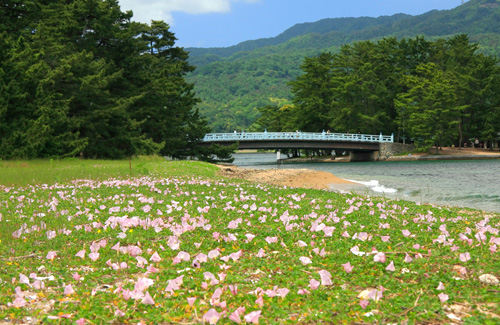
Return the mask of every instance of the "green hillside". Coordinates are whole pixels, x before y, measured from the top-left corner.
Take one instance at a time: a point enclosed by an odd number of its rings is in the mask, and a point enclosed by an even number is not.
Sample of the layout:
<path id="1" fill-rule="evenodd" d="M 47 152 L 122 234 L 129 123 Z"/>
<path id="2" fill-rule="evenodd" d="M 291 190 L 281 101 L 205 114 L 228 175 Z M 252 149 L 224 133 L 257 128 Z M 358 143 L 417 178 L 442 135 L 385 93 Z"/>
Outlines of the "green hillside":
<path id="1" fill-rule="evenodd" d="M 226 48 L 190 48 L 186 49 L 190 54 L 189 62 L 198 68 L 187 77 L 188 81 L 194 83 L 197 95 L 202 101 L 199 105 L 200 111 L 207 119 L 211 128 L 216 132 L 231 131 L 235 129 L 249 129 L 259 114 L 257 108 L 271 103 L 271 98 L 287 102 L 292 97 L 288 83 L 301 74 L 300 66 L 305 57 L 315 56 L 323 52 L 337 53 L 342 45 L 364 40 L 375 40 L 387 37 L 407 38 L 421 35 L 430 40 L 448 37 L 459 34 L 467 34 L 470 40 L 479 44 L 480 52 L 490 55 L 500 54 L 500 0 L 472 0 L 451 10 L 433 11 L 417 16 L 402 14 L 372 18 L 368 17 L 323 19 L 317 22 L 298 24 L 275 37 L 248 41 Z"/>

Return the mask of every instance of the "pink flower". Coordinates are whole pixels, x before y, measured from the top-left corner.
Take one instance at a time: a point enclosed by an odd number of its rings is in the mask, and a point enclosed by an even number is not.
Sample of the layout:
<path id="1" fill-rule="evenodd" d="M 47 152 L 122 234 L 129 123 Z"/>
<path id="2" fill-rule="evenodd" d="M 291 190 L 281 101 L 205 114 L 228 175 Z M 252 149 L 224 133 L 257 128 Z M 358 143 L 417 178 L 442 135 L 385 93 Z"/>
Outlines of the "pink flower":
<path id="1" fill-rule="evenodd" d="M 307 245 L 307 243 L 303 242 L 305 241 L 299 240 L 297 243 L 298 246 L 301 247 L 306 247 Z"/>
<path id="2" fill-rule="evenodd" d="M 74 289 L 73 289 L 71 284 L 70 284 L 66 286 L 64 290 L 64 295 L 70 295 L 74 293 L 75 292 Z"/>
<path id="3" fill-rule="evenodd" d="M 15 288 L 16 296 L 17 297 L 23 298 L 25 294 L 24 293 L 19 286 Z"/>
<path id="4" fill-rule="evenodd" d="M 277 293 L 281 296 L 280 297 L 284 298 L 289 292 L 290 290 L 286 288 L 279 288 L 281 289 L 277 289 Z"/>
<path id="5" fill-rule="evenodd" d="M 114 313 L 115 316 L 120 317 L 126 316 L 124 315 L 126 314 L 122 311 L 118 309 L 114 312 Z"/>
<path id="6" fill-rule="evenodd" d="M 241 317 L 238 309 L 236 309 L 229 317 L 230 320 L 237 323 L 238 324 L 242 323 L 241 322 Z"/>
<path id="7" fill-rule="evenodd" d="M 213 294 L 211 298 L 211 299 L 215 300 L 216 299 L 220 299 L 220 298 L 222 294 L 223 293 L 221 288 L 217 288 Z"/>
<path id="8" fill-rule="evenodd" d="M 28 284 L 29 285 L 30 283 L 29 278 L 23 274 L 19 274 L 19 279 L 20 283 Z"/>
<path id="9" fill-rule="evenodd" d="M 362 256 L 366 254 L 365 252 L 360 251 L 358 246 L 357 245 L 353 247 L 350 250 L 352 253 L 358 256 Z"/>
<path id="10" fill-rule="evenodd" d="M 247 241 L 246 242 L 248 243 L 254 239 L 255 237 L 255 235 L 248 233 L 244 235 L 247 237 Z"/>
<path id="11" fill-rule="evenodd" d="M 54 251 L 49 251 L 46 256 L 47 259 L 52 260 L 57 256 L 57 253 Z"/>
<path id="12" fill-rule="evenodd" d="M 367 309 L 365 308 L 369 305 L 369 301 L 367 300 L 362 299 L 359 303 L 359 304 L 363 309 Z"/>
<path id="13" fill-rule="evenodd" d="M 402 232 L 403 236 L 407 237 L 411 235 L 411 232 L 410 231 L 405 229 L 406 230 L 402 230 Z"/>
<path id="14" fill-rule="evenodd" d="M 220 314 L 214 309 L 213 308 L 203 315 L 203 320 L 209 323 L 210 324 L 216 324 L 220 318 Z"/>
<path id="15" fill-rule="evenodd" d="M 388 271 L 394 272 L 395 271 L 395 267 L 393 261 L 390 262 L 390 263 L 385 269 Z"/>
<path id="16" fill-rule="evenodd" d="M 189 305 L 189 306 L 193 306 L 194 302 L 196 301 L 196 297 L 189 297 L 188 299 L 187 297 L 187 301 Z"/>
<path id="17" fill-rule="evenodd" d="M 247 323 L 256 324 L 258 324 L 258 321 L 261 314 L 261 312 L 259 309 L 258 311 L 254 311 L 246 315 L 244 318 Z"/>
<path id="18" fill-rule="evenodd" d="M 410 263 L 414 260 L 406 253 L 406 255 L 404 261 L 406 263 Z"/>
<path id="19" fill-rule="evenodd" d="M 99 258 L 100 254 L 101 253 L 94 252 L 92 254 L 91 252 L 88 256 L 92 261 L 96 261 Z"/>
<path id="20" fill-rule="evenodd" d="M 85 250 L 81 250 L 76 254 L 75 255 L 76 257 L 80 257 L 80 258 L 84 259 L 86 251 Z"/>
<path id="21" fill-rule="evenodd" d="M 256 256 L 260 258 L 264 257 L 266 255 L 263 249 L 261 247 L 257 255 Z"/>
<path id="22" fill-rule="evenodd" d="M 230 291 L 233 295 L 234 295 L 238 294 L 237 293 L 238 286 L 236 285 L 230 285 L 228 286 Z"/>
<path id="23" fill-rule="evenodd" d="M 311 264 L 312 262 L 312 261 L 309 257 L 305 257 L 303 256 L 298 259 L 302 262 L 303 265 Z"/>
<path id="24" fill-rule="evenodd" d="M 390 236 L 381 236 L 381 240 L 384 242 L 388 242 L 390 240 Z"/>
<path id="25" fill-rule="evenodd" d="M 384 263 L 386 262 L 386 258 L 385 253 L 381 252 L 377 253 L 374 257 L 374 261 L 377 262 Z"/>
<path id="26" fill-rule="evenodd" d="M 134 289 L 140 292 L 142 292 L 144 291 L 152 285 L 153 285 L 154 281 L 151 279 L 142 277 L 140 278 L 139 278 L 135 284 Z"/>
<path id="27" fill-rule="evenodd" d="M 143 266 L 148 264 L 148 261 L 144 258 L 141 256 L 136 256 L 136 259 L 138 263 L 137 262 L 137 266 L 142 268 Z"/>
<path id="28" fill-rule="evenodd" d="M 279 240 L 278 239 L 277 237 L 266 237 L 265 240 L 268 244 L 275 243 Z"/>
<path id="29" fill-rule="evenodd" d="M 442 303 L 446 302 L 449 298 L 450 297 L 446 294 L 442 293 L 441 292 L 438 296 L 440 300 Z"/>
<path id="30" fill-rule="evenodd" d="M 318 272 L 320 274 L 321 280 L 322 285 L 329 286 L 327 285 L 332 285 L 333 283 L 331 280 L 331 275 L 328 271 L 324 270 L 322 270 Z"/>
<path id="31" fill-rule="evenodd" d="M 276 296 L 277 295 L 277 291 L 276 293 L 275 289 L 269 289 L 265 291 L 265 293 L 268 297 L 272 298 Z"/>
<path id="32" fill-rule="evenodd" d="M 350 262 L 346 262 L 348 263 L 342 264 L 343 267 L 345 272 L 347 273 L 351 273 L 353 269 L 353 266 L 350 265 Z"/>
<path id="33" fill-rule="evenodd" d="M 208 253 L 208 257 L 209 259 L 213 259 L 219 256 L 220 254 L 220 252 L 216 249 L 213 250 Z"/>
<path id="34" fill-rule="evenodd" d="M 190 257 L 190 254 L 186 252 L 182 251 L 178 253 L 177 257 L 182 261 L 189 261 Z"/>
<path id="35" fill-rule="evenodd" d="M 161 260 L 161 258 L 157 252 L 156 252 L 151 256 L 150 260 L 154 262 L 160 262 Z"/>
<path id="36" fill-rule="evenodd" d="M 86 320 L 85 318 L 81 318 L 77 320 L 76 319 L 76 324 L 79 325 L 84 325 L 86 321 Z"/>
<path id="37" fill-rule="evenodd" d="M 309 283 L 309 286 L 311 290 L 315 290 L 319 287 L 320 283 L 320 282 L 314 279 L 311 279 Z"/>
<path id="38" fill-rule="evenodd" d="M 141 302 L 143 304 L 150 305 L 154 305 L 155 303 L 153 299 L 149 293 L 150 292 L 146 292 L 144 297 Z"/>
<path id="39" fill-rule="evenodd" d="M 464 253 L 461 253 L 459 256 L 460 261 L 465 262 L 466 262 L 471 259 L 470 253 L 468 252 Z"/>
<path id="40" fill-rule="evenodd" d="M 25 306 L 26 304 L 26 302 L 24 298 L 18 297 L 13 301 L 13 306 L 17 308 L 20 308 Z"/>
<path id="41" fill-rule="evenodd" d="M 256 305 L 257 303 L 262 309 L 263 305 L 264 301 L 263 302 L 263 297 L 261 296 L 255 300 Z"/>
<path id="42" fill-rule="evenodd" d="M 39 280 L 35 280 L 33 283 L 33 287 L 38 290 L 44 289 L 45 287 L 43 282 Z"/>
<path id="43" fill-rule="evenodd" d="M 207 255 L 203 253 L 199 253 L 195 258 L 201 263 L 204 263 L 208 261 L 208 257 Z"/>
<path id="44" fill-rule="evenodd" d="M 438 290 L 444 290 L 445 288 L 442 282 L 439 282 L 439 284 L 437 288 L 435 289 Z"/>
<path id="45" fill-rule="evenodd" d="M 381 290 L 374 289 L 368 294 L 368 298 L 369 297 L 375 301 L 379 301 L 382 297 L 383 295 L 383 291 Z"/>

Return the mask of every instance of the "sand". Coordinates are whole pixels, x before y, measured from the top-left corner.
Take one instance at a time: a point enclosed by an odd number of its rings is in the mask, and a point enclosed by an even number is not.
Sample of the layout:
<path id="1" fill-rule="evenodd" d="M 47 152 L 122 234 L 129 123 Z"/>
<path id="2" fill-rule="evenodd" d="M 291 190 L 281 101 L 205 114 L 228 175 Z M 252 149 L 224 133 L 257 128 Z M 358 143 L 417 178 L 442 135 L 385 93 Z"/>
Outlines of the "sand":
<path id="1" fill-rule="evenodd" d="M 344 191 L 357 187 L 363 187 L 362 185 L 337 177 L 332 174 L 327 172 L 304 169 L 248 169 L 238 168 L 234 166 L 219 166 L 221 170 L 220 173 L 226 177 L 243 179 L 258 183 L 263 183 L 281 186 L 304 188 Z"/>

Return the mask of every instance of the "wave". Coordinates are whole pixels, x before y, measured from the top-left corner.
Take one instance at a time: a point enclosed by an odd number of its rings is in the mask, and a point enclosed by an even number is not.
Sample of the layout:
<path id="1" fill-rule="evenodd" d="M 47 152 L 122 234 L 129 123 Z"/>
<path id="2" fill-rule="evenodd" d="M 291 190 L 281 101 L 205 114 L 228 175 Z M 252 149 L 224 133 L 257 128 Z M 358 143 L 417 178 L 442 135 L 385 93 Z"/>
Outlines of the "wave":
<path id="1" fill-rule="evenodd" d="M 397 189 L 385 187 L 385 186 L 380 184 L 380 182 L 376 180 L 372 180 L 367 182 L 364 181 L 348 180 L 355 183 L 361 184 L 367 187 L 372 191 L 378 193 L 396 193 Z"/>

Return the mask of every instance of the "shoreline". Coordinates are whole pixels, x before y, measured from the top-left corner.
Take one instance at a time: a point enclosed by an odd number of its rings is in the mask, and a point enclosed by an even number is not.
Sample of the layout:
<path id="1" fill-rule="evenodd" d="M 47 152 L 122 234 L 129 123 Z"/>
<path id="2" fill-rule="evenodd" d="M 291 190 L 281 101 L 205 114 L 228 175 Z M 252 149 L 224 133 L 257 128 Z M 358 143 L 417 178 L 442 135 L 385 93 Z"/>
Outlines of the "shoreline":
<path id="1" fill-rule="evenodd" d="M 500 151 L 480 148 L 442 148 L 439 152 L 435 153 L 430 152 L 426 153 L 413 153 L 405 155 L 401 155 L 386 157 L 379 157 L 378 161 L 425 161 L 448 160 L 493 160 L 500 159 Z M 315 162 L 326 163 L 345 163 L 350 162 L 350 156 L 337 156 L 334 160 L 329 157 L 312 157 L 306 158 L 302 157 L 294 158 L 288 158 L 282 159 L 282 164 Z"/>
<path id="2" fill-rule="evenodd" d="M 311 169 L 305 169 L 287 168 L 287 164 L 313 163 L 326 164 L 333 162 L 330 157 L 316 157 L 316 159 L 304 158 L 296 158 L 289 162 L 271 169 L 254 169 L 227 164 L 218 166 L 221 170 L 221 174 L 229 178 L 239 178 L 250 182 L 285 187 L 323 190 L 340 193 L 381 196 L 393 196 L 393 188 L 386 188 L 382 185 L 368 185 L 363 182 L 351 181 L 347 179 L 343 179 L 330 172 Z M 387 160 L 379 160 L 382 161 L 416 161 L 445 160 L 482 160 L 486 159 L 495 160 L 500 160 L 500 155 L 498 151 L 482 151 L 485 149 L 476 149 L 474 154 L 465 154 L 473 150 L 465 150 L 461 151 L 462 155 L 455 154 L 459 149 L 452 150 L 443 150 L 444 154 L 439 155 L 419 154 L 409 156 L 394 156 Z M 417 202 L 440 205 L 440 203 L 430 202 L 421 199 L 416 201 L 408 198 L 406 200 Z M 498 213 L 496 209 L 486 209 L 485 211 Z M 461 207 L 465 207 L 468 205 L 452 205 L 450 206 Z M 479 207 L 470 207 L 468 208 L 483 210 Z M 397 195 L 397 199 L 406 199 Z M 444 203 L 443 206 L 449 206 L 449 204 Z"/>
<path id="3" fill-rule="evenodd" d="M 288 188 L 297 188 L 323 190 L 343 194 L 348 194 L 365 196 L 369 195 L 370 187 L 364 184 L 340 178 L 329 172 L 306 169 L 249 169 L 226 165 L 216 165 L 220 169 L 219 174 L 227 178 L 235 178 L 245 180 L 257 184 L 265 184 Z M 404 200 L 411 201 L 423 204 L 452 208 L 477 210 L 487 214 L 498 214 L 499 211 L 459 205 L 454 205 L 435 203 L 424 201 L 415 201 L 403 198 L 396 198 L 395 201 Z M 385 197 L 384 193 L 379 193 L 375 196 Z"/>
<path id="4" fill-rule="evenodd" d="M 247 180 L 252 182 L 272 184 L 272 185 L 302 188 L 330 190 L 340 192 L 350 192 L 358 190 L 366 190 L 367 187 L 363 184 L 340 178 L 329 172 L 306 169 L 289 169 L 285 168 L 259 169 L 242 168 L 229 164 L 221 164 L 216 166 L 219 166 L 221 175 L 231 178 L 238 178 Z M 500 159 L 500 151 L 480 148 L 445 148 L 439 150 L 439 154 L 421 153 L 410 154 L 403 156 L 393 156 L 377 161 L 421 161 L 444 160 L 471 160 Z M 329 157 L 293 158 L 282 159 L 283 164 L 304 163 L 316 162 L 319 163 L 336 163 L 349 162 L 349 156 L 345 157 L 338 157 L 334 160 Z"/>

